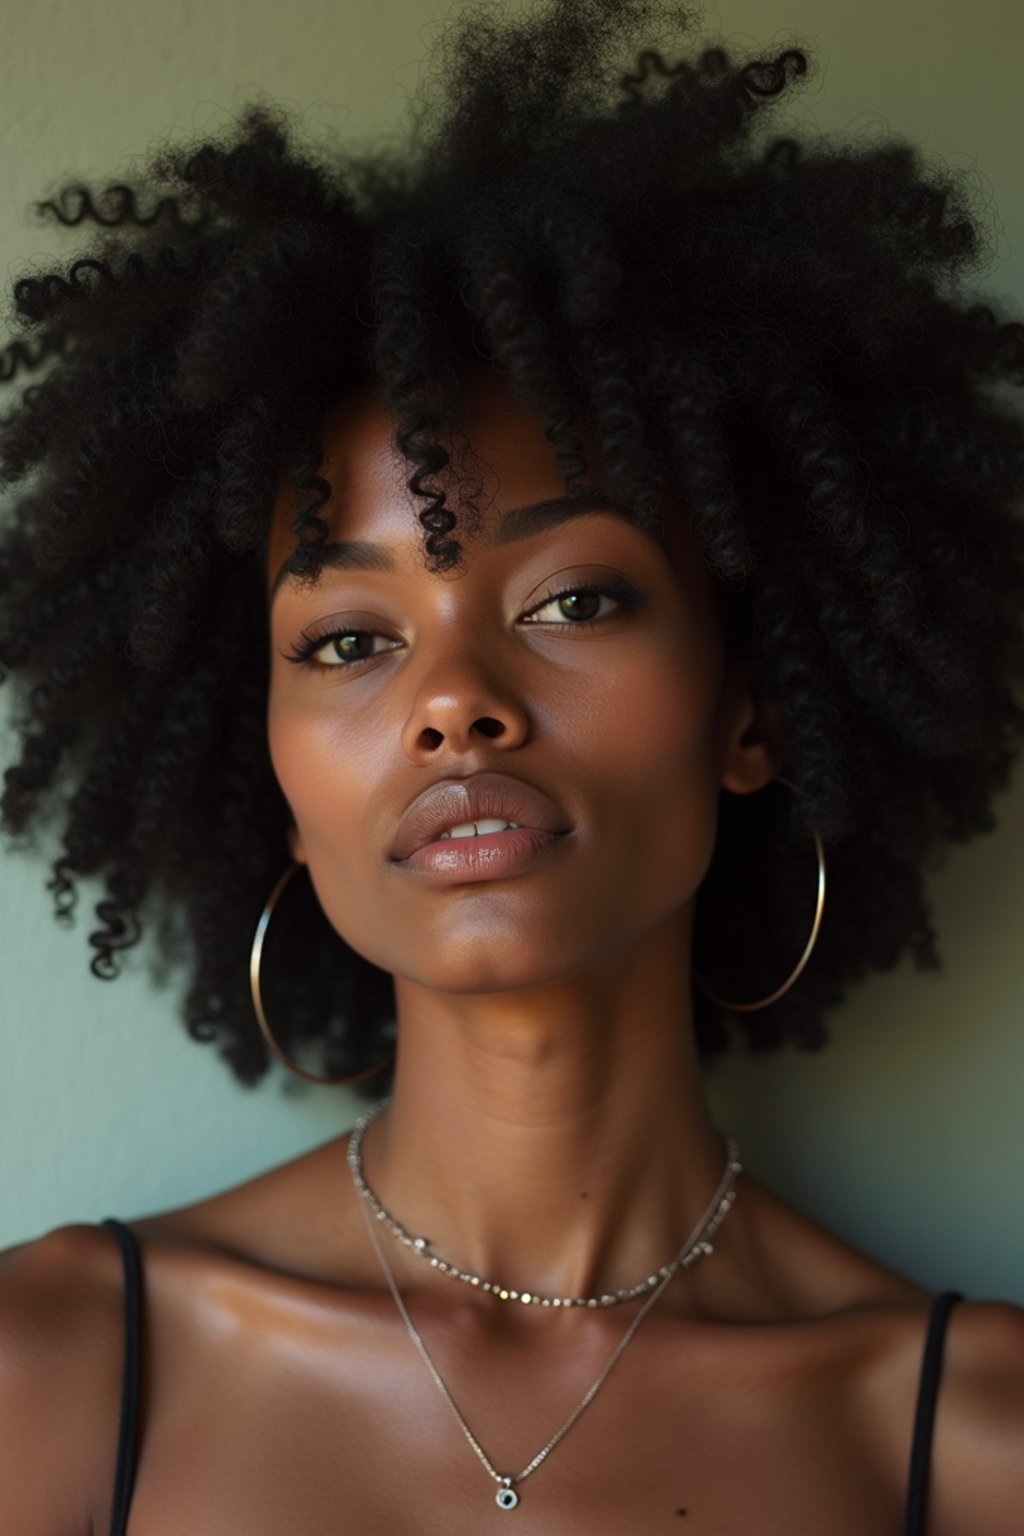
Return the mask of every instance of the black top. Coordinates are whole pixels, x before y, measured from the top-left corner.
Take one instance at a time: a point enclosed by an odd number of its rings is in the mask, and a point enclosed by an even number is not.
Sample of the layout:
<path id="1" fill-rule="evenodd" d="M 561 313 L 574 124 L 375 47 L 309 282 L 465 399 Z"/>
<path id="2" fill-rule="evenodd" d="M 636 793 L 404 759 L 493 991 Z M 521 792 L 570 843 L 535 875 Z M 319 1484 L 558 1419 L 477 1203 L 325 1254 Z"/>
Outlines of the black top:
<path id="1" fill-rule="evenodd" d="M 101 1223 L 114 1231 L 121 1246 L 125 1275 L 125 1349 L 123 1386 L 112 1518 L 109 1536 L 126 1536 L 129 1511 L 137 1464 L 137 1428 L 141 1373 L 142 1279 L 138 1243 L 130 1229 L 116 1218 L 107 1218 Z M 954 1303 L 963 1299 L 962 1292 L 946 1291 L 935 1295 L 930 1309 L 914 1423 L 904 1536 L 924 1536 L 925 1507 L 933 1428 L 947 1322 Z"/>

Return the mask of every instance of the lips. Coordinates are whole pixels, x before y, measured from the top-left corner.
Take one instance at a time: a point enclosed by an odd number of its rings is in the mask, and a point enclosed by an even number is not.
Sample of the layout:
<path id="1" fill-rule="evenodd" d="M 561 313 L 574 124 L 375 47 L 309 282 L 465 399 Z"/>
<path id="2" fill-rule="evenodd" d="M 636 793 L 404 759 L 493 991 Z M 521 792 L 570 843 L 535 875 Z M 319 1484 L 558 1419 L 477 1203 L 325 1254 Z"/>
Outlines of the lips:
<path id="1" fill-rule="evenodd" d="M 555 804 L 537 788 L 506 774 L 484 772 L 460 779 L 451 779 L 435 783 L 416 799 L 403 816 L 389 856 L 393 861 L 402 861 L 455 825 L 487 818 L 496 818 L 514 822 L 519 826 L 554 833 L 571 831 L 571 824 Z"/>

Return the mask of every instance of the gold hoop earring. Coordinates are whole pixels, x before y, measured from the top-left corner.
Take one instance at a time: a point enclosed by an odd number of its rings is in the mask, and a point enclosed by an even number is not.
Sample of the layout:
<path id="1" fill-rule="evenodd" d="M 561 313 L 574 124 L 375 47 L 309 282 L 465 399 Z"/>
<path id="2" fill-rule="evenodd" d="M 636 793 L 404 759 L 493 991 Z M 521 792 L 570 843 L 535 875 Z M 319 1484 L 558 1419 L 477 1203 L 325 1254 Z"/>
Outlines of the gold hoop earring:
<path id="1" fill-rule="evenodd" d="M 759 1010 L 773 1003 L 791 987 L 805 968 L 816 943 L 821 923 L 824 906 L 826 884 L 825 855 L 821 839 L 815 831 L 814 838 L 818 861 L 818 885 L 816 911 L 809 940 L 795 968 L 781 987 L 764 999 L 751 1003 L 740 1003 L 728 1001 L 709 989 L 694 970 L 694 979 L 701 990 L 710 1000 L 730 1011 L 741 1012 Z M 798 786 L 782 775 L 776 775 L 777 780 L 799 793 Z"/>
<path id="2" fill-rule="evenodd" d="M 263 1006 L 260 987 L 260 966 L 265 935 L 272 914 L 284 887 L 300 866 L 299 861 L 294 861 L 279 878 L 259 918 L 251 947 L 249 972 L 252 999 L 259 1027 L 268 1045 L 278 1058 L 294 1073 L 310 1082 L 327 1085 L 341 1085 L 354 1083 L 374 1075 L 390 1063 L 394 1057 L 394 1048 L 374 1065 L 349 1076 L 330 1078 L 309 1073 L 297 1065 L 277 1044 L 269 1027 Z"/>

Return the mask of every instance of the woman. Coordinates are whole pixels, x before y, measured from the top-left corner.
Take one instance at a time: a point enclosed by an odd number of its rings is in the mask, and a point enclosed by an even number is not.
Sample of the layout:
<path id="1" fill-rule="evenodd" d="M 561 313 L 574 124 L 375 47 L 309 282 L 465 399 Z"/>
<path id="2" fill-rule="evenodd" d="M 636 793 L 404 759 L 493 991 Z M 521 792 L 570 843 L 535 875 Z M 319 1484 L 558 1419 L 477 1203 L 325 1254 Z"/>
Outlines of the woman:
<path id="1" fill-rule="evenodd" d="M 38 372 L 2 428 L 3 472 L 27 480 L 0 544 L 0 663 L 21 692 L 21 755 L 5 778 L 4 830 L 20 834 L 69 785 L 54 898 L 67 917 L 80 875 L 104 875 L 93 970 L 108 976 L 148 922 L 190 970 L 185 1022 L 252 1085 L 278 1053 L 303 1075 L 353 1081 L 374 1105 L 355 1131 L 208 1200 L 134 1221 L 66 1225 L 5 1253 L 0 1271 L 0 1476 L 13 1532 L 416 1532 L 648 1532 L 1011 1533 L 1024 1491 L 1024 1317 L 1019 1307 L 926 1290 L 813 1222 L 767 1190 L 709 1118 L 698 1067 L 739 1022 L 755 1047 L 822 1044 L 824 1010 L 871 968 L 938 964 L 921 875 L 942 844 L 986 829 L 1021 742 L 1024 430 L 986 385 L 1020 379 L 1021 329 L 955 291 L 982 242 L 961 194 L 902 143 L 851 150 L 763 138 L 773 104 L 809 66 L 801 49 L 740 64 L 717 48 L 682 61 L 641 45 L 678 17 L 649 4 L 574 0 L 512 23 L 469 13 L 445 34 L 440 89 L 406 157 L 348 157 L 338 168 L 292 151 L 279 113 L 252 108 L 233 140 L 162 153 L 135 187 L 68 190 L 54 214 L 118 227 L 69 270 L 20 282 L 11 372 Z"/>

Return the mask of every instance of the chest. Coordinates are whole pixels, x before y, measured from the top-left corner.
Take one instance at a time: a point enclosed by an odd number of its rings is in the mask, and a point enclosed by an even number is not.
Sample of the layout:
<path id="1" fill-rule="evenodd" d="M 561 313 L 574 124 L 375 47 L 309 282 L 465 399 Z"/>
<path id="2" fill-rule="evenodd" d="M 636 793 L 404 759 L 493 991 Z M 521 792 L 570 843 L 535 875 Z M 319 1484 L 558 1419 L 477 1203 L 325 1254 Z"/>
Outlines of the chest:
<path id="1" fill-rule="evenodd" d="M 869 1536 L 899 1528 L 913 1404 L 910 1384 L 888 1423 L 880 1421 L 842 1370 L 802 1369 L 792 1354 L 732 1339 L 693 1349 L 667 1329 L 638 1336 L 575 1422 L 530 1475 L 514 1485 L 520 1502 L 508 1512 L 497 1507 L 496 1485 L 405 1334 L 391 1329 L 384 1339 L 370 1329 L 330 1344 L 322 1333 L 243 1328 L 226 1337 L 155 1358 L 128 1536 L 292 1536 L 464 1536 L 584 1536 L 688 1536 L 792 1536 L 795 1531 L 828 1531 L 831 1536 Z M 516 1353 L 480 1355 L 434 1348 L 445 1382 L 474 1434 L 498 1472 L 520 1473 L 555 1435 L 581 1401 L 605 1357 Z"/>

